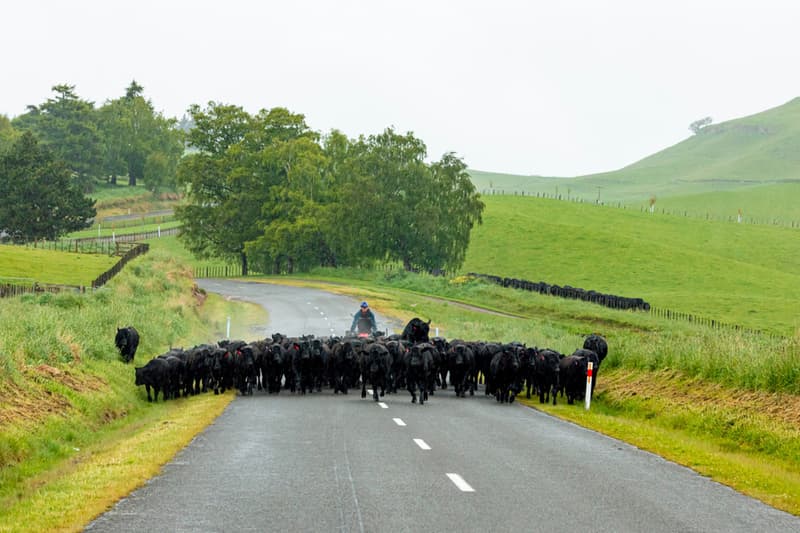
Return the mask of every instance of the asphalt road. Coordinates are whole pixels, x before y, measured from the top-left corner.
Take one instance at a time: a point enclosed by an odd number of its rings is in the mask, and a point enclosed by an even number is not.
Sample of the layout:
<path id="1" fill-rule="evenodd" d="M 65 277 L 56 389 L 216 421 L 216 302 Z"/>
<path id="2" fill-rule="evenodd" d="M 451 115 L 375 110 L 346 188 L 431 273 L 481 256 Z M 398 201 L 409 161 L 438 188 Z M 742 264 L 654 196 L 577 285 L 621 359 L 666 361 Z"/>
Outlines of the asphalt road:
<path id="1" fill-rule="evenodd" d="M 167 465 L 162 473 L 89 525 L 86 531 L 342 531 L 346 532 L 403 531 L 506 531 L 713 532 L 800 531 L 800 519 L 774 509 L 647 452 L 519 405 L 500 405 L 482 394 L 458 400 L 450 390 L 437 392 L 424 406 L 411 404 L 408 393 L 386 396 L 380 404 L 352 393 L 345 396 L 324 392 L 302 396 L 257 394 L 236 399 L 220 417 Z M 265 304 L 271 315 L 265 330 L 290 334 L 344 331 L 358 302 L 318 291 L 235 282 L 203 281 L 206 289 Z"/>

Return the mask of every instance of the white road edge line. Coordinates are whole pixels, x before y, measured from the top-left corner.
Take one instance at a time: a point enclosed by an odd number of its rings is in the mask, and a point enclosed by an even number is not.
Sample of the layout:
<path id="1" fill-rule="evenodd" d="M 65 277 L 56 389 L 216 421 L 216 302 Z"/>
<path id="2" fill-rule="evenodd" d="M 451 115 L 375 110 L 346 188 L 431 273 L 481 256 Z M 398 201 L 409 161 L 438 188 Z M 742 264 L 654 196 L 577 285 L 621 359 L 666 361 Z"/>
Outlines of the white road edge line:
<path id="1" fill-rule="evenodd" d="M 465 481 L 459 474 L 453 473 L 446 473 L 447 477 L 463 492 L 475 492 L 474 488 Z"/>
<path id="2" fill-rule="evenodd" d="M 414 441 L 422 450 L 431 450 L 431 448 L 423 439 L 415 438 Z"/>
<path id="3" fill-rule="evenodd" d="M 378 404 L 381 408 L 386 409 L 388 409 L 388 405 L 387 404 L 383 402 L 379 402 Z"/>
<path id="4" fill-rule="evenodd" d="M 402 419 L 398 418 L 393 418 L 393 421 L 399 426 L 406 426 L 406 424 Z"/>

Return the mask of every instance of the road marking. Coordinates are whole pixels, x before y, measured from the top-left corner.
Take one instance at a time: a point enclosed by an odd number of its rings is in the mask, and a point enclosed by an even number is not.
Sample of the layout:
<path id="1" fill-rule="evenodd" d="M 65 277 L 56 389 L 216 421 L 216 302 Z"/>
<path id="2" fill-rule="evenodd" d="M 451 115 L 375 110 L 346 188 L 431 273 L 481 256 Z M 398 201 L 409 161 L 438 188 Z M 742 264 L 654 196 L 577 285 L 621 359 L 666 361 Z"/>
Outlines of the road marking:
<path id="1" fill-rule="evenodd" d="M 406 424 L 402 419 L 398 418 L 393 418 L 393 421 L 399 426 L 406 426 Z"/>
<path id="2" fill-rule="evenodd" d="M 386 409 L 388 409 L 388 405 L 387 404 L 383 402 L 379 402 L 378 404 L 381 408 Z"/>
<path id="3" fill-rule="evenodd" d="M 316 306 L 314 306 L 314 310 L 318 310 L 320 309 Z"/>
<path id="4" fill-rule="evenodd" d="M 431 448 L 425 441 L 421 439 L 415 438 L 414 441 L 422 450 L 431 450 Z"/>
<path id="5" fill-rule="evenodd" d="M 453 473 L 446 473 L 447 477 L 463 492 L 475 492 L 472 486 L 469 485 L 459 474 Z"/>

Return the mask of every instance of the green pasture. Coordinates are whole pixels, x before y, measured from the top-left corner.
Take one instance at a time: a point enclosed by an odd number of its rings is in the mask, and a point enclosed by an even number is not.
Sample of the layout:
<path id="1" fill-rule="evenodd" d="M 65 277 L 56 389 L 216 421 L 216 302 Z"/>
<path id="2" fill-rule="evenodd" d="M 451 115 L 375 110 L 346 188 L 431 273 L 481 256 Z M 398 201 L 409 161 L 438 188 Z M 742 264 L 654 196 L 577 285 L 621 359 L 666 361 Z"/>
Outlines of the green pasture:
<path id="1" fill-rule="evenodd" d="M 129 186 L 127 177 L 120 177 L 117 184 L 113 185 L 105 182 L 96 184 L 94 190 L 89 196 L 96 200 L 98 204 L 101 204 L 117 200 L 122 200 L 129 203 L 133 198 L 151 197 L 152 193 L 145 188 L 143 184 L 139 184 L 133 187 Z"/>
<path id="2" fill-rule="evenodd" d="M 82 254 L 29 248 L 13 245 L 0 245 L 0 282 L 7 278 L 18 278 L 31 279 L 41 283 L 83 286 L 90 286 L 92 281 L 119 261 L 119 257 L 99 254 Z"/>
<path id="3" fill-rule="evenodd" d="M 484 224 L 474 229 L 463 270 L 571 286 L 622 296 L 643 298 L 652 305 L 760 330 L 792 334 L 800 327 L 797 303 L 800 299 L 800 233 L 793 228 L 752 225 L 655 214 L 639 211 L 525 197 L 485 197 Z"/>
<path id="4" fill-rule="evenodd" d="M 91 238 L 96 237 L 109 237 L 113 235 L 120 235 L 133 234 L 158 231 L 158 229 L 165 230 L 178 227 L 182 225 L 178 220 L 172 220 L 163 222 L 155 221 L 151 218 L 146 218 L 144 221 L 140 220 L 135 223 L 129 223 L 132 221 L 126 221 L 118 227 L 117 224 L 106 223 L 92 229 L 73 232 L 64 237 L 67 239 Z"/>
<path id="5" fill-rule="evenodd" d="M 800 181 L 792 183 L 772 184 L 759 184 L 730 190 L 683 196 L 672 196 L 657 198 L 654 208 L 655 212 L 698 218 L 709 218 L 736 221 L 741 208 L 742 224 L 779 225 L 800 229 Z M 646 210 L 649 206 L 649 201 L 642 201 L 638 207 Z"/>

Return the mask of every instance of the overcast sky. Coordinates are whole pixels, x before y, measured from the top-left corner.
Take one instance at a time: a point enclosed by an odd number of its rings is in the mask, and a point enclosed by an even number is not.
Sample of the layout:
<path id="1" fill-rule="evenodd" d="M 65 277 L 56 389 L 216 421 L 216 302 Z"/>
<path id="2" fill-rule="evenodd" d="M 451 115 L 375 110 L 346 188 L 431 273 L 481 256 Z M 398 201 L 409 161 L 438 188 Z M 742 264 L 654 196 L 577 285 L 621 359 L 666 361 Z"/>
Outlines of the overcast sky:
<path id="1" fill-rule="evenodd" d="M 304 114 L 310 127 L 324 133 L 335 127 L 350 136 L 377 133 L 391 125 L 401 132 L 412 131 L 426 143 L 431 160 L 452 150 L 471 168 L 508 173 L 570 176 L 617 169 L 688 137 L 690 122 L 708 115 L 718 122 L 762 111 L 800 96 L 800 0 L 540 0 L 424 1 L 410 0 L 172 1 L 6 0 L 0 6 L 0 113 L 13 118 L 52 96 L 51 87 L 62 82 L 74 85 L 79 96 L 99 104 L 122 95 L 132 78 L 144 86 L 146 95 L 165 115 L 180 117 L 190 104 L 214 101 L 239 105 L 251 112 L 279 106 Z"/>

